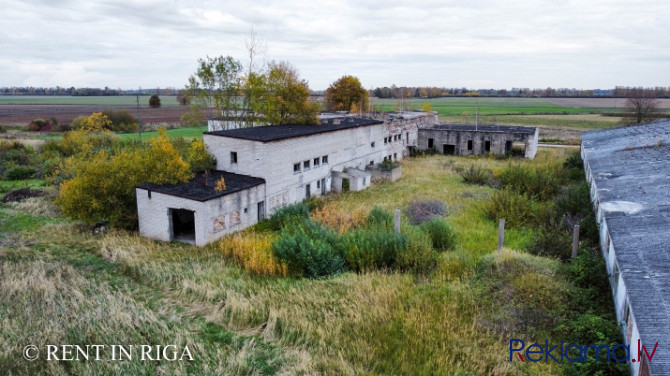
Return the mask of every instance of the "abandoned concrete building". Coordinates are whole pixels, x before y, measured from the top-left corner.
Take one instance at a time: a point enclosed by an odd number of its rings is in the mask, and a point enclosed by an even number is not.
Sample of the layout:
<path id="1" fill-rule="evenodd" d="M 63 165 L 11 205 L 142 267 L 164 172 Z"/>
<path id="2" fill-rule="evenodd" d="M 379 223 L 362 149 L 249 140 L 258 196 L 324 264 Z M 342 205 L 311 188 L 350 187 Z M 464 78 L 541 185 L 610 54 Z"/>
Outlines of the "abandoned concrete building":
<path id="1" fill-rule="evenodd" d="M 538 128 L 513 126 L 481 125 L 460 125 L 441 124 L 419 129 L 419 141 L 418 148 L 425 150 L 433 149 L 442 154 L 449 155 L 472 155 L 503 154 L 515 152 L 516 150 L 526 158 L 534 158 L 538 148 Z"/>
<path id="2" fill-rule="evenodd" d="M 522 140 L 526 146 L 526 157 L 532 158 L 537 148 L 537 132 L 536 128 L 506 127 L 485 131 L 483 136 L 475 132 L 459 133 L 455 141 L 451 141 L 452 128 L 437 128 L 437 113 L 407 111 L 383 114 L 374 119 L 341 114 L 328 114 L 321 116 L 320 125 L 277 125 L 208 131 L 203 136 L 204 142 L 217 161 L 216 169 L 207 176 L 200 174 L 190 182 L 174 186 L 139 185 L 136 189 L 140 234 L 158 240 L 179 240 L 202 246 L 229 233 L 239 231 L 269 216 L 279 207 L 298 202 L 311 197 L 344 190 L 359 191 L 369 187 L 373 179 L 397 180 L 402 174 L 401 167 L 381 171 L 378 166 L 384 161 L 398 161 L 409 155 L 412 148 L 431 148 L 428 137 L 443 143 L 453 142 L 459 149 L 455 154 L 479 154 L 505 151 L 506 143 Z M 223 177 L 227 189 L 215 191 L 215 182 Z M 477 145 L 477 149 L 467 150 L 468 144 Z M 461 153 L 462 143 L 466 145 Z"/>
<path id="3" fill-rule="evenodd" d="M 670 120 L 641 125 L 582 133 L 582 153 L 585 171 L 599 227 L 602 254 L 606 261 L 617 319 L 621 326 L 626 345 L 630 345 L 631 353 L 630 367 L 632 375 L 670 375 L 670 352 L 661 349 L 670 334 L 670 209 Z M 638 342 L 645 347 L 638 358 Z M 656 342 L 659 348 L 654 354 Z"/>

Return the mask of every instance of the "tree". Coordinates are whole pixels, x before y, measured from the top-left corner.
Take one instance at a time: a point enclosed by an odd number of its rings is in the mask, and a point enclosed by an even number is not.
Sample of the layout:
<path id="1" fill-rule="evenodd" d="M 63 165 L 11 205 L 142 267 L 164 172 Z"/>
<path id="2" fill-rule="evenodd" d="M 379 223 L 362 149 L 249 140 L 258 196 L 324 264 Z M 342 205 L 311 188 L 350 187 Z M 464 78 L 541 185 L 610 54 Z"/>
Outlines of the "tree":
<path id="1" fill-rule="evenodd" d="M 310 92 L 307 82 L 299 78 L 298 71 L 287 62 L 271 62 L 268 66 L 269 70 L 264 76 L 255 76 L 256 86 L 254 90 L 258 91 L 260 99 L 256 104 L 254 111 L 263 115 L 263 121 L 269 124 L 316 124 L 319 110 L 318 103 L 309 101 Z"/>
<path id="2" fill-rule="evenodd" d="M 158 136 L 150 140 L 150 146 L 123 149 L 114 154 L 101 150 L 91 154 L 81 154 L 68 158 L 60 173 L 70 177 L 60 185 L 60 194 L 56 202 L 65 216 L 91 223 L 106 220 L 116 227 L 131 228 L 137 225 L 137 212 L 135 192 L 135 186 L 142 183 L 173 184 L 188 181 L 192 176 L 188 163 L 184 161 L 168 138 L 164 130 L 159 130 Z"/>
<path id="3" fill-rule="evenodd" d="M 181 120 L 194 126 L 204 123 L 205 109 L 207 117 L 212 118 L 211 108 L 214 107 L 219 116 L 233 116 L 239 108 L 237 99 L 240 94 L 242 64 L 230 56 L 219 56 L 214 58 L 198 59 L 199 66 L 195 74 L 190 76 L 184 95 L 191 102 L 191 113 Z"/>
<path id="4" fill-rule="evenodd" d="M 159 96 L 155 94 L 151 96 L 149 100 L 149 104 L 151 108 L 160 108 L 161 106 L 161 101 Z"/>
<path id="5" fill-rule="evenodd" d="M 330 85 L 324 94 L 327 106 L 329 110 L 334 110 L 351 111 L 352 105 L 356 104 L 359 110 L 365 110 L 368 106 L 368 91 L 363 88 L 358 78 L 350 75 L 345 75 Z"/>
<path id="6" fill-rule="evenodd" d="M 628 91 L 626 99 L 623 120 L 626 124 L 638 124 L 655 120 L 660 114 L 659 105 L 659 101 L 654 97 L 652 92 L 639 88 L 633 88 Z"/>

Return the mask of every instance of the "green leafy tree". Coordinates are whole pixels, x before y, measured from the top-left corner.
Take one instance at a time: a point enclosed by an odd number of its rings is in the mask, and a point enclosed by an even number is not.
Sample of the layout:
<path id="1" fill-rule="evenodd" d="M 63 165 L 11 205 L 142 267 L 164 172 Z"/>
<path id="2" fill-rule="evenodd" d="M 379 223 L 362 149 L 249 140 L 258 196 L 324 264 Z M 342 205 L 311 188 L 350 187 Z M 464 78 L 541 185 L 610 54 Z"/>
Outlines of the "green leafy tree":
<path id="1" fill-rule="evenodd" d="M 161 106 L 161 101 L 159 96 L 155 94 L 149 98 L 149 106 L 152 108 L 160 108 Z"/>
<path id="2" fill-rule="evenodd" d="M 260 107 L 257 112 L 263 114 L 265 122 L 271 124 L 317 124 L 318 103 L 309 101 L 310 91 L 307 82 L 299 77 L 297 70 L 287 62 L 271 62 L 267 73 L 264 80 L 259 80 L 262 86 L 258 89 L 262 92 L 261 99 L 257 105 Z"/>
<path id="3" fill-rule="evenodd" d="M 364 88 L 362 86 L 358 78 L 350 75 L 345 75 L 330 85 L 324 94 L 326 103 L 329 110 L 336 110 L 351 111 L 354 104 L 358 110 L 365 110 L 368 106 L 368 91 Z"/>

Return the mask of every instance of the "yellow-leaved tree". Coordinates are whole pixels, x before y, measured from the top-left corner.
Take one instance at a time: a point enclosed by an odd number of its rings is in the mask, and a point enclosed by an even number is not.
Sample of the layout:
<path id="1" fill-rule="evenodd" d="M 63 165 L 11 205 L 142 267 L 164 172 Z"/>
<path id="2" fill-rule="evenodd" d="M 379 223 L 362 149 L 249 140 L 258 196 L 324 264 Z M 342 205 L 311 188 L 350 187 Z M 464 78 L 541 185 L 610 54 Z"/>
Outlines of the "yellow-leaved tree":
<path id="1" fill-rule="evenodd" d="M 99 151 L 91 155 L 78 155 L 70 157 L 64 165 L 63 172 L 72 177 L 60 184 L 60 193 L 56 203 L 66 216 L 89 223 L 94 223 L 105 220 L 115 227 L 132 228 L 137 225 L 135 186 L 143 183 L 172 184 L 188 181 L 192 176 L 189 165 L 180 156 L 163 130 L 159 130 L 158 136 L 149 140 L 150 145 L 139 148 L 122 150 L 112 155 L 105 151 Z"/>

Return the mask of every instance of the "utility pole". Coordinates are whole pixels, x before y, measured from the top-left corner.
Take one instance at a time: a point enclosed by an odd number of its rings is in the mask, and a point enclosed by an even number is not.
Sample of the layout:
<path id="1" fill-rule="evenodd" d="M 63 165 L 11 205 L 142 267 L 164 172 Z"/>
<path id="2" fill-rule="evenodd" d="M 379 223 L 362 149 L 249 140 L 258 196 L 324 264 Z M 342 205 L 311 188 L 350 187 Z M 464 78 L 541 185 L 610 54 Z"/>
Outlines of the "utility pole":
<path id="1" fill-rule="evenodd" d="M 142 129 L 141 122 L 140 114 L 139 97 L 139 89 L 138 92 L 136 96 L 137 110 L 138 127 L 139 131 L 139 137 L 140 143 L 142 140 L 142 136 L 141 138 L 142 133 Z"/>

